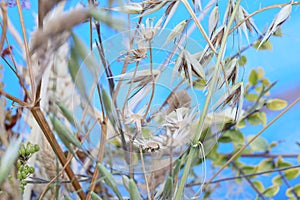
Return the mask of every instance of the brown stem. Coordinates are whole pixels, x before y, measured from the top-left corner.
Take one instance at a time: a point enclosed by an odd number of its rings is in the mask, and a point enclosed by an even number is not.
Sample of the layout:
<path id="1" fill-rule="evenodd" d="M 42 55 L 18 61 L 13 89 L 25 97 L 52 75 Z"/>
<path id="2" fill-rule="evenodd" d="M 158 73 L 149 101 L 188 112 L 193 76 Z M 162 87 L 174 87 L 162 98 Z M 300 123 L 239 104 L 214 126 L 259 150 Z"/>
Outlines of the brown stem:
<path id="1" fill-rule="evenodd" d="M 21 106 L 27 107 L 30 106 L 29 104 L 19 99 L 18 98 L 11 95 L 2 90 L 0 90 L 0 95 L 2 95 L 11 100 L 12 101 L 17 103 Z"/>
<path id="2" fill-rule="evenodd" d="M 210 182 L 212 182 L 223 170 L 227 166 L 237 157 L 241 154 L 240 153 L 244 151 L 247 147 L 248 146 L 257 138 L 268 128 L 273 124 L 283 115 L 288 111 L 296 104 L 300 101 L 300 97 L 299 97 L 294 101 L 286 108 L 279 114 L 268 124 L 260 131 L 246 144 L 237 151 L 222 167 L 214 174 L 204 186 L 203 189 L 206 189 Z"/>
<path id="3" fill-rule="evenodd" d="M 85 199 L 85 195 L 75 175 L 70 166 L 67 162 L 67 160 L 60 146 L 55 138 L 53 133 L 41 110 L 40 107 L 36 106 L 32 108 L 31 107 L 31 112 L 33 115 L 38 124 L 42 130 L 46 138 L 54 151 L 58 157 L 60 162 L 62 166 L 66 166 L 65 170 L 75 190 L 78 191 L 78 194 L 81 200 Z"/>
<path id="4" fill-rule="evenodd" d="M 33 74 L 33 70 L 32 68 L 30 55 L 29 50 L 27 39 L 25 25 L 21 7 L 20 0 L 18 0 L 16 1 L 21 24 L 23 36 L 25 49 L 26 53 L 26 57 L 28 65 L 29 74 L 31 90 L 32 94 L 32 97 L 34 97 L 35 91 L 34 79 Z"/>
<path id="5" fill-rule="evenodd" d="M 6 36 L 7 30 L 7 24 L 8 24 L 7 20 L 8 22 L 7 17 L 7 8 L 5 4 L 6 3 L 1 3 L 0 5 L 2 13 L 3 20 L 2 27 L 2 33 L 0 43 L 0 51 L 1 53 L 4 45 L 4 44 Z"/>

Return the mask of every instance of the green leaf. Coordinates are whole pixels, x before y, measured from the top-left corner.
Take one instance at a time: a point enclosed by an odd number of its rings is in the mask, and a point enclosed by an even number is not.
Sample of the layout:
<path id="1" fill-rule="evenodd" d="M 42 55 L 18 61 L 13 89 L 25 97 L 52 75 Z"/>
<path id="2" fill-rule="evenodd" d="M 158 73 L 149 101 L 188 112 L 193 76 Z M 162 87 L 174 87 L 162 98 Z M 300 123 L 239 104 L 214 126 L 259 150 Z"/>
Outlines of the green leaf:
<path id="1" fill-rule="evenodd" d="M 240 57 L 238 61 L 238 64 L 241 66 L 245 66 L 247 62 L 247 57 L 243 55 L 243 56 Z"/>
<path id="2" fill-rule="evenodd" d="M 292 191 L 293 189 L 293 187 L 291 187 L 287 189 L 285 193 L 287 197 L 291 198 L 295 196 L 294 195 Z"/>
<path id="3" fill-rule="evenodd" d="M 219 155 L 221 154 L 217 155 L 218 156 L 216 160 L 214 160 L 214 165 L 219 166 L 223 166 L 226 162 L 228 159 L 226 155 Z"/>
<path id="4" fill-rule="evenodd" d="M 105 110 L 108 117 L 114 128 L 116 128 L 117 116 L 116 111 L 111 98 L 104 88 L 102 88 L 102 92 L 101 93 L 104 105 Z"/>
<path id="5" fill-rule="evenodd" d="M 278 158 L 276 162 L 276 167 L 279 168 L 284 168 L 292 166 L 292 164 L 288 162 L 285 162 L 282 157 L 283 156 L 278 156 Z"/>
<path id="6" fill-rule="evenodd" d="M 255 69 L 252 69 L 251 71 L 248 80 L 249 78 L 249 83 L 252 85 L 256 85 L 258 82 L 258 75 Z"/>
<path id="7" fill-rule="evenodd" d="M 284 171 L 285 177 L 289 180 L 291 180 L 299 176 L 299 169 L 297 168 L 293 168 L 295 169 L 289 169 Z"/>
<path id="8" fill-rule="evenodd" d="M 263 192 L 264 196 L 268 197 L 269 198 L 275 196 L 279 191 L 280 187 L 276 185 L 274 185 L 268 188 Z"/>
<path id="9" fill-rule="evenodd" d="M 229 131 L 225 131 L 221 137 L 219 138 L 219 142 L 224 143 L 228 143 L 232 141 L 231 136 L 230 137 L 231 132 Z"/>
<path id="10" fill-rule="evenodd" d="M 256 41 L 253 45 L 254 48 L 258 50 L 270 50 L 271 52 L 272 48 L 272 43 L 268 40 L 261 44 L 261 41 L 257 40 L 259 41 Z"/>
<path id="11" fill-rule="evenodd" d="M 66 194 L 64 197 L 64 200 L 71 200 L 73 199 L 68 196 Z"/>
<path id="12" fill-rule="evenodd" d="M 60 109 L 65 118 L 74 126 L 76 126 L 75 121 L 73 114 L 64 104 L 60 102 L 56 102 L 56 103 Z"/>
<path id="13" fill-rule="evenodd" d="M 90 72 L 93 77 L 94 78 L 98 78 L 98 73 L 100 73 L 100 68 L 95 59 L 94 54 L 90 51 L 79 37 L 77 37 L 73 32 L 72 34 L 72 38 L 74 43 L 73 45 L 81 59 L 84 63 L 87 68 Z"/>
<path id="14" fill-rule="evenodd" d="M 70 143 L 74 144 L 76 147 L 80 148 L 81 145 L 79 141 L 75 136 L 69 129 L 69 128 L 65 126 L 62 122 L 55 117 L 54 116 L 50 116 L 50 119 L 52 123 L 54 130 L 55 130 L 62 141 L 67 147 L 70 147 Z"/>
<path id="15" fill-rule="evenodd" d="M 258 191 L 262 193 L 265 189 L 264 188 L 264 184 L 263 186 L 262 182 L 255 180 L 257 181 L 254 181 L 252 182 L 254 186 L 255 186 Z"/>
<path id="16" fill-rule="evenodd" d="M 102 198 L 98 196 L 95 192 L 91 191 L 90 193 L 91 195 L 91 199 L 94 200 L 102 200 Z"/>
<path id="17" fill-rule="evenodd" d="M 262 80 L 264 76 L 264 71 L 262 67 L 260 67 L 257 69 L 258 79 L 261 80 Z"/>
<path id="18" fill-rule="evenodd" d="M 163 194 L 162 195 L 162 199 L 172 199 L 173 191 L 173 177 L 169 176 L 168 177 L 168 178 L 164 186 Z"/>
<path id="19" fill-rule="evenodd" d="M 127 190 L 128 192 L 129 190 L 129 180 L 128 176 L 124 175 L 122 175 L 122 179 L 123 185 Z"/>
<path id="20" fill-rule="evenodd" d="M 119 199 L 123 199 L 123 198 L 117 186 L 117 184 L 114 178 L 110 172 L 100 163 L 98 163 L 98 166 L 97 164 L 100 174 L 103 176 L 104 180 L 108 186 L 112 189 Z"/>
<path id="21" fill-rule="evenodd" d="M 129 181 L 129 187 L 130 199 L 138 200 L 142 198 L 141 197 L 138 189 L 134 180 L 131 178 Z"/>
<path id="22" fill-rule="evenodd" d="M 264 138 L 260 137 L 256 138 L 250 145 L 250 147 L 253 151 L 264 152 L 267 150 L 268 150 L 268 143 Z M 255 135 L 251 135 L 247 137 L 248 141 L 250 141 L 254 136 Z"/>
<path id="23" fill-rule="evenodd" d="M 88 96 L 86 90 L 86 85 L 83 76 L 81 69 L 80 71 L 79 61 L 80 59 L 78 53 L 74 45 L 71 48 L 71 54 L 68 66 L 72 80 L 75 84 L 76 88 L 79 90 L 80 95 L 86 99 L 88 99 Z"/>
<path id="24" fill-rule="evenodd" d="M 193 82 L 193 88 L 199 90 L 204 90 L 206 88 L 207 84 L 206 80 L 202 79 L 198 79 L 194 81 Z"/>
<path id="25" fill-rule="evenodd" d="M 274 177 L 273 176 L 272 181 L 273 185 L 278 185 L 278 186 L 282 185 L 283 182 L 281 176 L 279 175 Z"/>
<path id="26" fill-rule="evenodd" d="M 298 184 L 294 186 L 294 190 L 298 197 L 300 196 L 300 184 Z"/>
<path id="27" fill-rule="evenodd" d="M 258 113 L 259 115 L 258 116 L 260 119 L 263 125 L 266 125 L 267 123 L 267 116 L 265 112 L 260 112 Z"/>
<path id="28" fill-rule="evenodd" d="M 258 95 L 256 94 L 248 94 L 250 93 L 246 94 L 245 98 L 246 98 L 247 101 L 252 102 L 256 102 L 258 98 Z"/>
<path id="29" fill-rule="evenodd" d="M 103 12 L 103 10 L 93 9 L 90 11 L 90 15 L 97 21 L 100 21 L 111 27 L 116 30 L 124 30 L 126 26 L 124 21 L 119 19 L 120 18 L 111 17 L 113 16 L 107 13 L 108 12 Z"/>
<path id="30" fill-rule="evenodd" d="M 238 130 L 231 130 L 230 132 L 230 136 L 232 140 L 233 143 L 236 144 L 244 144 L 245 142 L 244 134 L 240 131 Z"/>
<path id="31" fill-rule="evenodd" d="M 262 84 L 266 87 L 268 87 L 270 85 L 270 81 L 268 79 L 264 78 L 262 80 Z M 266 93 L 265 95 L 267 95 Z"/>
<path id="32" fill-rule="evenodd" d="M 20 145 L 22 141 L 22 137 L 17 138 L 19 139 L 12 139 L 9 144 L 4 154 L 1 155 L 0 168 L 0 185 L 9 174 L 12 169 L 13 171 L 13 165 L 18 156 L 18 153 Z M 4 134 L 2 133 L 0 133 L 0 134 Z"/>
<path id="33" fill-rule="evenodd" d="M 257 165 L 257 172 L 262 172 L 267 171 L 275 169 L 274 168 L 273 160 L 271 159 L 266 159 L 262 161 Z M 268 175 L 270 175 L 270 173 L 265 173 L 267 174 L 263 174 L 267 176 Z"/>
<path id="34" fill-rule="evenodd" d="M 273 34 L 273 36 L 282 37 L 282 32 L 281 28 L 278 28 Z"/>
<path id="35" fill-rule="evenodd" d="M 279 99 L 270 99 L 272 100 L 268 100 L 266 106 L 269 110 L 273 110 L 278 111 L 276 110 L 281 110 L 287 106 L 287 101 Z"/>
<path id="36" fill-rule="evenodd" d="M 272 148 L 277 146 L 278 144 L 278 142 L 274 141 L 270 143 L 272 144 L 269 145 L 269 150 L 273 149 Z"/>
<path id="37" fill-rule="evenodd" d="M 246 125 L 246 124 L 245 120 L 240 120 L 237 124 L 237 128 L 239 128 L 240 129 L 245 127 Z"/>
<path id="38" fill-rule="evenodd" d="M 256 173 L 257 169 L 257 167 L 255 166 L 245 166 L 241 167 L 241 168 L 245 174 L 248 174 L 246 175 Z"/>
<path id="39" fill-rule="evenodd" d="M 261 118 L 260 114 L 257 112 L 248 117 L 248 122 L 252 125 L 258 125 L 264 123 Z"/>

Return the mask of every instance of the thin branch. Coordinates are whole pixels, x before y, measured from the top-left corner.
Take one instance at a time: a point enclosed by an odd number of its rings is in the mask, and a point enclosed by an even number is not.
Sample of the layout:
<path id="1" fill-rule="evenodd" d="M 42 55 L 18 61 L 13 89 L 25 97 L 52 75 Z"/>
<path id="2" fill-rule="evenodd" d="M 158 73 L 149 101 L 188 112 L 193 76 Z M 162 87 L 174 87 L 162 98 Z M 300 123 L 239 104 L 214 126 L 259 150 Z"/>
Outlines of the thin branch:
<path id="1" fill-rule="evenodd" d="M 235 27 L 230 30 L 230 34 L 231 33 L 240 27 L 244 22 L 248 20 L 255 15 L 267 10 L 275 8 L 278 8 L 289 5 L 300 5 L 300 2 L 292 2 L 290 3 L 286 3 L 273 5 L 265 7 L 255 11 L 245 18 L 238 23 Z"/>
<path id="2" fill-rule="evenodd" d="M 31 107 L 31 112 L 33 115 L 38 124 L 42 130 L 49 143 L 59 159 L 61 164 L 66 167 L 65 170 L 70 180 L 72 180 L 72 184 L 75 190 L 78 191 L 78 194 L 81 200 L 85 199 L 85 194 L 84 194 L 80 185 L 76 177 L 69 164 L 67 164 L 67 160 L 60 146 L 55 138 L 53 133 L 50 127 L 41 110 L 40 107 L 33 107 L 32 109 Z"/>
<path id="3" fill-rule="evenodd" d="M 299 200 L 299 198 L 296 192 L 293 187 L 291 187 L 286 178 L 282 171 L 278 171 L 279 174 L 282 180 L 288 188 L 291 188 L 291 191 L 297 200 Z M 275 162 L 273 158 L 272 163 L 273 161 L 273 165 L 275 165 Z"/>
<path id="4" fill-rule="evenodd" d="M 2 19 L 3 17 L 2 22 L 3 20 L 2 27 L 2 33 L 0 43 L 0 51 L 1 53 L 4 45 L 4 44 L 7 32 L 8 17 L 7 16 L 7 8 L 5 4 L 6 3 L 0 3 L 1 11 L 2 11 L 1 15 L 2 13 Z"/>
<path id="5" fill-rule="evenodd" d="M 194 21 L 201 33 L 204 37 L 212 51 L 217 55 L 217 52 L 215 48 L 214 47 L 214 46 L 205 32 L 204 28 L 202 26 L 198 20 L 193 10 L 187 0 L 182 0 L 182 2 L 190 14 Z"/>
<path id="6" fill-rule="evenodd" d="M 237 157 L 256 139 L 267 129 L 273 124 L 283 115 L 288 111 L 296 104 L 300 101 L 300 97 L 299 97 L 287 107 L 279 114 L 268 124 L 260 131 L 250 140 L 249 140 L 247 144 L 246 144 L 237 151 L 222 167 L 216 172 L 204 186 L 204 190 L 213 180 L 213 179 L 217 177 L 223 170 L 226 166 L 227 166 Z"/>
<path id="7" fill-rule="evenodd" d="M 47 191 L 47 189 L 50 185 L 51 184 L 55 181 L 57 181 L 59 175 L 60 176 L 62 174 L 70 163 L 73 158 L 73 154 L 72 154 L 69 152 L 67 156 L 67 161 L 66 163 L 62 168 L 61 170 L 60 168 L 60 172 L 48 182 L 46 187 L 44 188 L 46 188 L 40 196 L 39 198 L 42 199 L 46 193 Z M 80 143 L 82 145 L 83 143 L 89 135 L 90 133 L 93 129 L 97 122 L 96 120 L 95 120 L 91 127 L 86 134 Z M 76 149 L 75 151 L 75 155 L 77 153 L 78 149 Z M 83 190 L 78 190 L 81 191 Z M 70 184 L 70 181 L 69 182 Z"/>
<path id="8" fill-rule="evenodd" d="M 179 200 L 180 199 L 183 192 L 186 181 L 190 172 L 190 170 L 195 153 L 196 155 L 197 148 L 193 147 L 194 146 L 198 147 L 199 140 L 201 136 L 201 130 L 204 123 L 205 118 L 207 114 L 209 103 L 210 105 L 212 94 L 214 89 L 217 84 L 217 80 L 221 61 L 222 61 L 226 46 L 227 38 L 229 34 L 229 30 L 231 25 L 232 25 L 235 15 L 240 4 L 241 0 L 237 0 L 233 10 L 232 15 L 226 28 L 222 40 L 219 54 L 218 54 L 214 72 L 211 84 L 209 88 L 208 92 L 202 112 L 199 120 L 195 135 L 193 139 L 193 144 L 188 154 L 188 158 L 186 163 L 180 184 L 178 189 L 176 193 L 175 200 Z"/>
<path id="9" fill-rule="evenodd" d="M 273 154 L 265 153 L 262 153 L 258 154 L 244 154 L 240 155 L 240 157 L 255 158 L 276 158 L 280 156 L 282 157 L 289 158 L 296 158 L 300 155 L 298 154 Z M 227 156 L 232 156 L 231 154 Z M 225 154 L 220 154 L 223 155 L 227 155 Z"/>
<path id="10" fill-rule="evenodd" d="M 255 191 L 261 199 L 265 200 L 265 197 L 263 195 L 256 187 L 251 181 L 249 177 L 245 177 L 246 174 L 244 173 L 242 169 L 238 166 L 237 166 L 235 162 L 232 162 L 232 163 L 234 167 L 235 168 L 242 174 L 243 178 L 247 179 L 246 180 Z"/>
<path id="11" fill-rule="evenodd" d="M 33 69 L 31 64 L 31 60 L 29 50 L 27 39 L 25 25 L 22 10 L 20 2 L 20 0 L 16 0 L 18 11 L 20 18 L 21 25 L 22 29 L 22 31 L 24 42 L 26 55 L 28 66 L 30 82 L 31 87 L 32 97 L 34 97 L 35 93 L 35 89 L 33 73 Z M 36 101 L 35 99 L 34 102 Z"/>
<path id="12" fill-rule="evenodd" d="M 148 199 L 149 200 L 151 200 L 151 195 L 149 187 L 149 183 L 147 177 L 145 167 L 143 156 L 142 148 L 140 145 L 140 154 L 142 166 L 143 172 L 144 177 L 147 191 Z"/>
<path id="13" fill-rule="evenodd" d="M 107 131 L 107 118 L 103 118 L 103 121 L 99 123 L 101 123 L 101 140 L 99 150 L 98 152 L 96 165 L 97 165 L 98 162 L 101 163 L 103 159 L 105 148 L 104 150 L 105 146 Z M 90 185 L 86 200 L 90 200 L 91 198 L 91 191 L 94 191 L 94 189 L 96 185 L 96 183 L 99 173 L 98 167 L 96 166 L 93 175 Z M 99 94 L 100 96 L 100 93 Z"/>
<path id="14" fill-rule="evenodd" d="M 155 78 L 153 72 L 153 62 L 152 47 L 151 41 L 149 41 L 149 45 L 150 57 L 150 72 L 152 76 L 152 89 L 151 96 L 149 102 L 149 103 L 146 110 L 144 116 L 144 118 L 145 120 L 150 109 L 152 101 L 153 101 L 155 90 Z"/>
<path id="15" fill-rule="evenodd" d="M 239 176 L 224 178 L 213 181 L 205 182 L 204 184 L 206 185 L 210 184 L 214 184 L 226 181 L 230 181 L 247 177 L 251 177 L 265 174 L 272 173 L 276 172 L 283 171 L 291 169 L 300 168 L 300 165 L 294 165 L 296 166 L 291 166 L 283 168 L 276 169 L 270 170 L 265 171 L 256 173 L 248 174 Z M 193 183 L 187 184 L 187 187 L 191 187 L 196 186 L 203 184 L 203 183 L 199 182 L 197 183 Z"/>
<path id="16" fill-rule="evenodd" d="M 0 96 L 2 95 L 6 97 L 8 99 L 19 104 L 21 106 L 28 107 L 31 106 L 27 103 L 19 99 L 18 98 L 11 95 L 2 90 L 0 90 Z"/>

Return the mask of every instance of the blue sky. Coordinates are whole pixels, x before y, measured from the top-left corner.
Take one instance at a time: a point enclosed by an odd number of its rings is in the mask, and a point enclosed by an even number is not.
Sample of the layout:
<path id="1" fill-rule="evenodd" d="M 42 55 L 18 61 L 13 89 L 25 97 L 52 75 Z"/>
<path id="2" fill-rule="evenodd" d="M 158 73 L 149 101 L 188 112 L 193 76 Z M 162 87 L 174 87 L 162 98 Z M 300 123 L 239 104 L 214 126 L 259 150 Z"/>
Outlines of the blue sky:
<path id="1" fill-rule="evenodd" d="M 300 95 L 300 39 L 299 35 L 300 29 L 300 8 L 294 6 L 290 19 L 282 26 L 283 38 L 276 37 L 270 38 L 274 49 L 271 51 L 258 51 L 254 49 L 251 49 L 245 53 L 248 61 L 245 67 L 245 79 L 247 79 L 248 75 L 252 68 L 264 67 L 265 75 L 272 81 L 279 81 L 271 93 L 273 97 L 277 97 L 285 99 L 290 103 Z M 300 104 L 299 104 L 286 114 L 267 130 L 263 135 L 268 141 L 279 140 L 284 140 L 279 146 L 274 148 L 274 152 L 279 153 L 283 152 L 288 153 L 292 153 L 299 152 L 299 146 L 297 146 L 295 142 L 300 140 Z M 260 30 L 265 30 L 271 22 L 274 16 L 278 13 L 279 9 L 273 9 L 257 15 L 253 18 Z M 17 81 L 8 68 L 4 67 L 4 74 L 5 90 L 17 96 L 19 95 L 19 90 L 15 87 L 18 85 Z M 286 1 L 262 1 L 257 0 L 253 1 L 242 1 L 242 4 L 250 13 L 260 7 L 263 7 L 277 3 L 288 2 Z M 34 0 L 32 3 L 32 10 L 23 10 L 26 24 L 28 29 L 26 34 L 28 34 L 33 30 L 34 24 L 34 13 L 37 9 L 37 7 Z M 12 19 L 15 27 L 20 30 L 19 16 L 18 16 L 16 8 L 10 8 L 8 12 Z M 182 13 L 185 13 L 184 8 L 180 8 L 180 14 L 175 14 L 174 19 L 168 26 L 170 28 L 174 27 L 183 17 Z M 257 127 L 249 128 L 243 131 L 247 134 L 255 134 L 263 127 L 259 126 Z M 276 116 L 279 112 L 268 112 L 268 121 Z M 220 1 L 220 7 L 226 3 L 228 1 Z M 284 193 L 279 195 L 284 198 Z M 15 53 L 19 53 L 18 50 L 15 49 Z M 88 42 L 88 37 L 84 39 Z M 108 37 L 107 33 L 104 37 Z M 198 39 L 196 35 L 194 39 Z M 2 60 L 0 64 L 4 64 Z M 297 182 L 300 182 L 299 177 Z M 79 30 L 80 32 L 84 30 Z"/>

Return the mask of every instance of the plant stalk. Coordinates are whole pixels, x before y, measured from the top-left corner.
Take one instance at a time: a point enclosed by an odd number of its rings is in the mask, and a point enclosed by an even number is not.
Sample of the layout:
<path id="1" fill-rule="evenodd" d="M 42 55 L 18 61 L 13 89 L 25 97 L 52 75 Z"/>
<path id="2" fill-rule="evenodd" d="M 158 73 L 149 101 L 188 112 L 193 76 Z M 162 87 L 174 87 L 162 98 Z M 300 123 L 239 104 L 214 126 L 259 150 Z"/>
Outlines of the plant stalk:
<path id="1" fill-rule="evenodd" d="M 182 194 L 184 189 L 187 178 L 188 177 L 192 162 L 197 151 L 197 147 L 201 136 L 201 128 L 203 127 L 204 121 L 208 111 L 208 107 L 211 100 L 212 94 L 217 82 L 217 76 L 220 70 L 220 66 L 223 55 L 225 51 L 226 44 L 228 35 L 229 35 L 230 28 L 234 20 L 234 18 L 240 4 L 241 0 L 237 0 L 228 24 L 225 31 L 222 41 L 219 53 L 217 57 L 217 61 L 215 67 L 214 76 L 213 74 L 212 82 L 210 85 L 204 106 L 203 110 L 200 117 L 196 131 L 195 136 L 192 143 L 192 147 L 189 152 L 187 158 L 188 156 L 187 160 L 181 180 L 179 187 L 176 193 L 175 200 L 180 200 Z"/>

